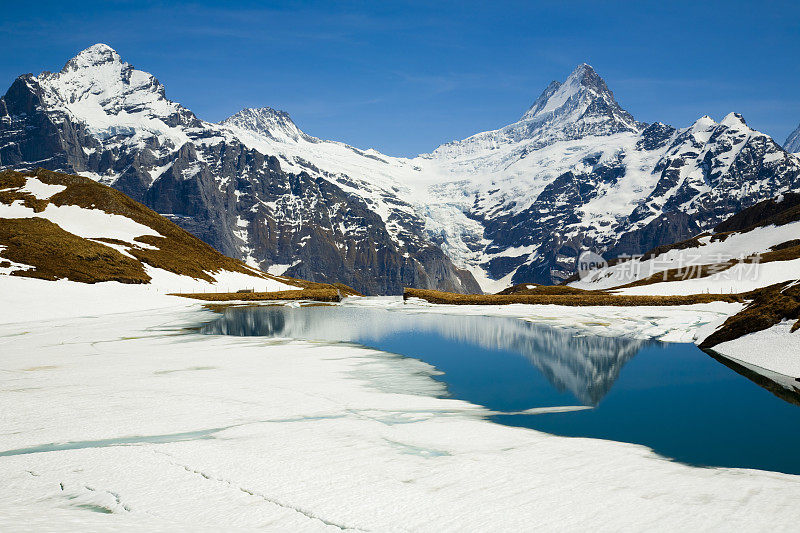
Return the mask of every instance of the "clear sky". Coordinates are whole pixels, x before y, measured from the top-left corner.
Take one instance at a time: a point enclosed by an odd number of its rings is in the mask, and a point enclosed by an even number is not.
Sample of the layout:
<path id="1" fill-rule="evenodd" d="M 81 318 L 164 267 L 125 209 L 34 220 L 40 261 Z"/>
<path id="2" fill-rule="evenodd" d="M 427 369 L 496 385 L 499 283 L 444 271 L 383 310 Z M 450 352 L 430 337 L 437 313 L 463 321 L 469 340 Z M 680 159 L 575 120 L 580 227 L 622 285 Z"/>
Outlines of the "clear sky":
<path id="1" fill-rule="evenodd" d="M 439 144 L 516 121 L 552 79 L 562 80 L 581 62 L 591 63 L 613 91 L 621 105 L 641 121 L 686 126 L 705 113 L 718 120 L 731 111 L 741 112 L 750 125 L 782 141 L 800 122 L 800 7 L 798 2 L 731 1 L 587 2 L 581 0 L 538 2 L 430 2 L 194 2 L 105 1 L 101 2 L 2 2 L 0 28 L 0 91 L 4 92 L 18 74 L 58 69 L 77 52 L 99 41 L 110 45 L 137 68 L 150 72 L 166 85 L 168 97 L 185 105 L 205 120 L 219 121 L 244 107 L 270 106 L 288 111 L 302 130 L 319 137 L 344 141 L 362 148 L 373 147 L 391 155 L 412 155 L 433 150 Z"/>

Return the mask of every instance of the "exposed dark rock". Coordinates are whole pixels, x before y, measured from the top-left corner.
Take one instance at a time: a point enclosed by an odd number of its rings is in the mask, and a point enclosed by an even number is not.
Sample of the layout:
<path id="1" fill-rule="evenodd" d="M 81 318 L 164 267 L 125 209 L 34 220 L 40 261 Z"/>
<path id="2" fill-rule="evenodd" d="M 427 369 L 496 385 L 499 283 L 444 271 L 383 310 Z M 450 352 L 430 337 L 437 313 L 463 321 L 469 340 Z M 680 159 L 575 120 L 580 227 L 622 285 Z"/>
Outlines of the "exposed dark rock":
<path id="1" fill-rule="evenodd" d="M 106 45 L 95 45 L 67 63 L 61 73 L 19 76 L 0 101 L 0 167 L 24 169 L 38 167 L 88 175 L 123 192 L 160 213 L 225 254 L 267 269 L 272 265 L 285 265 L 285 274 L 315 281 L 344 283 L 365 294 L 399 294 L 407 286 L 462 292 L 481 292 L 471 273 L 456 268 L 447 256 L 424 236 L 424 222 L 417 217 L 392 214 L 395 235 L 360 196 L 349 194 L 332 181 L 309 175 L 283 172 L 279 159 L 249 149 L 217 125 L 203 122 L 186 109 L 166 99 L 164 88 L 154 77 L 136 72 Z M 69 108 L 72 99 L 64 96 L 60 83 L 66 76 L 85 76 L 80 83 L 92 88 L 97 82 L 92 69 L 111 69 L 115 74 L 113 93 L 100 102 L 107 113 L 132 115 L 155 124 L 155 132 L 121 125 L 90 133 L 91 125 L 75 120 Z M 274 120 L 288 128 L 289 116 L 275 111 Z"/>

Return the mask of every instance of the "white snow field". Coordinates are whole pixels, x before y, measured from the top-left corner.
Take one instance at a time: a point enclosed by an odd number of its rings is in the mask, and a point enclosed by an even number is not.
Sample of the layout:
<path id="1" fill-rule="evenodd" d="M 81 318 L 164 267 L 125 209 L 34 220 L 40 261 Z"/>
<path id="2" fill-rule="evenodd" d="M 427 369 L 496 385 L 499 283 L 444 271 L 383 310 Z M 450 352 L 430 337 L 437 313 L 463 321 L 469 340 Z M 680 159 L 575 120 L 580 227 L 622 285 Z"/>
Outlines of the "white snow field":
<path id="1" fill-rule="evenodd" d="M 0 437 L 0 529 L 7 531 L 219 530 L 330 531 L 528 531 L 538 528 L 553 530 L 793 530 L 800 519 L 800 477 L 753 470 L 690 467 L 661 458 L 642 446 L 600 440 L 558 437 L 528 429 L 507 427 L 484 420 L 487 410 L 460 400 L 434 398 L 443 385 L 431 379 L 435 369 L 419 361 L 352 345 L 274 339 L 201 335 L 185 328 L 216 316 L 197 303 L 113 283 L 92 285 L 17 279 L 0 276 L 0 402 L 3 422 Z M 480 314 L 507 314 L 602 331 L 604 322 L 636 336 L 705 330 L 737 309 L 716 305 L 666 309 L 560 308 L 556 306 L 481 307 Z M 404 305 L 411 312 L 479 313 L 471 307 L 432 306 L 411 302 Z M 350 299 L 342 305 L 402 307 L 397 299 Z M 71 305 L 71 317 L 59 311 Z"/>
<path id="2" fill-rule="evenodd" d="M 734 340 L 718 344 L 712 349 L 730 358 L 795 378 L 800 376 L 800 333 L 790 331 L 794 321 L 785 320 L 768 329 L 748 334 Z M 798 382 L 792 379 L 787 387 L 798 388 Z"/>
<path id="3" fill-rule="evenodd" d="M 672 249 L 646 259 L 637 258 L 595 271 L 583 279 L 570 283 L 573 287 L 590 290 L 613 288 L 644 279 L 671 269 L 682 269 L 686 274 L 686 279 L 624 288 L 617 291 L 622 294 L 675 295 L 710 293 L 744 292 L 782 282 L 797 279 L 800 275 L 800 260 L 777 261 L 762 263 L 743 263 L 743 258 L 767 253 L 775 246 L 795 239 L 800 232 L 800 222 L 792 222 L 779 226 L 772 225 L 758 227 L 748 231 L 733 233 L 724 240 L 711 240 L 715 237 L 711 234 L 698 238 L 698 246 L 681 249 Z M 731 260 L 739 261 L 736 265 L 720 270 L 710 276 L 697 277 L 698 268 L 702 265 L 726 263 Z"/>

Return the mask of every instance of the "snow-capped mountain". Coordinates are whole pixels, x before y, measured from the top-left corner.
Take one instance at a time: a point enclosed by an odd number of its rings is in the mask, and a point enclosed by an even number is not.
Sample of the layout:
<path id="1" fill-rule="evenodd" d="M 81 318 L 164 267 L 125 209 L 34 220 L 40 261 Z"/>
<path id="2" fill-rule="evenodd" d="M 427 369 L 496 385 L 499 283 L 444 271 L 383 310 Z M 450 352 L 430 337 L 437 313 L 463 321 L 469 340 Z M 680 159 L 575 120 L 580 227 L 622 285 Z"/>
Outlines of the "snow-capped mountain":
<path id="1" fill-rule="evenodd" d="M 786 190 L 800 187 L 800 160 L 786 152 L 769 137 L 748 127 L 740 115 L 732 113 L 718 123 L 704 116 L 688 128 L 678 129 L 661 123 L 639 124 L 617 105 L 612 94 L 589 65 L 580 65 L 563 84 L 552 83 L 517 123 L 443 146 L 423 158 L 452 184 L 436 185 L 440 195 L 454 203 L 464 195 L 473 203 L 460 202 L 468 216 L 480 222 L 483 232 L 479 266 L 493 278 L 509 283 L 536 282 L 551 283 L 563 280 L 574 272 L 576 258 L 582 249 L 592 249 L 610 256 L 641 253 L 656 246 L 689 237 L 721 221 L 727 215 Z"/>
<path id="2" fill-rule="evenodd" d="M 556 81 L 552 82 L 517 122 L 494 131 L 479 133 L 461 141 L 452 142 L 439 147 L 431 155 L 436 159 L 465 160 L 485 155 L 486 150 L 496 150 L 505 145 L 523 143 L 526 151 L 552 145 L 557 142 L 574 140 L 593 135 L 608 135 L 626 132 L 639 132 L 642 127 L 633 117 L 619 106 L 602 78 L 588 64 L 580 64 L 563 83 Z M 515 152 L 516 157 L 522 156 L 522 152 Z"/>
<path id="3" fill-rule="evenodd" d="M 792 153 L 800 153 L 800 124 L 787 138 L 783 146 L 786 151 Z"/>
<path id="4" fill-rule="evenodd" d="M 686 128 L 639 123 L 617 103 L 604 81 L 588 64 L 579 65 L 563 83 L 553 81 L 516 123 L 443 145 L 416 158 L 397 158 L 313 137 L 298 129 L 287 113 L 269 108 L 245 109 L 219 124 L 207 123 L 165 97 L 164 87 L 151 75 L 135 70 L 106 45 L 96 45 L 78 54 L 60 73 L 18 77 L 0 104 L 0 166 L 19 168 L 38 166 L 81 173 L 116 187 L 159 211 L 227 254 L 276 272 L 318 281 L 341 281 L 365 292 L 398 292 L 403 285 L 465 291 L 495 290 L 520 282 L 554 283 L 572 275 L 579 252 L 588 248 L 610 256 L 638 253 L 694 235 L 717 224 L 727 215 L 800 185 L 800 161 L 766 135 L 749 128 L 742 117 L 732 112 L 719 123 L 705 116 Z"/>
<path id="5" fill-rule="evenodd" d="M 151 75 L 133 68 L 111 48 L 100 43 L 81 52 L 59 72 L 19 76 L 0 102 L 0 166 L 8 168 L 42 167 L 83 174 L 122 191 L 168 217 L 224 253 L 271 272 L 318 281 L 339 281 L 366 293 L 400 292 L 404 286 L 417 285 L 456 291 L 480 290 L 471 275 L 454 267 L 445 254 L 424 237 L 424 222 L 395 198 L 387 199 L 398 207 L 392 212 L 381 212 L 310 166 L 301 167 L 279 160 L 272 151 L 258 151 L 244 144 L 227 127 L 199 120 L 193 113 L 165 97 L 165 88 Z M 284 136 L 292 134 L 292 122 L 276 113 L 271 118 L 271 130 Z"/>

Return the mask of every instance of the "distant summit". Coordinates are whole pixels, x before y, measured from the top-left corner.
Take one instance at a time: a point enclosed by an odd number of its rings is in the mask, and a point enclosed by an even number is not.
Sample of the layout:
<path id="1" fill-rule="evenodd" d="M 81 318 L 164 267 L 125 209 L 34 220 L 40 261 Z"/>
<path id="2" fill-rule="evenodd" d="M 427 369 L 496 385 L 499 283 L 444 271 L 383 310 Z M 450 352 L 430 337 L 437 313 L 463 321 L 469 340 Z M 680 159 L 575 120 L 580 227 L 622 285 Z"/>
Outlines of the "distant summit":
<path id="1" fill-rule="evenodd" d="M 297 141 L 301 139 L 310 140 L 312 139 L 297 127 L 287 112 L 267 107 L 260 108 L 246 108 L 233 115 L 221 122 L 223 126 L 235 127 L 268 137 L 277 141 Z"/>
<path id="2" fill-rule="evenodd" d="M 800 125 L 795 129 L 788 137 L 785 142 L 783 147 L 787 152 L 794 153 L 800 153 Z"/>
<path id="3" fill-rule="evenodd" d="M 524 142 L 531 142 L 538 148 L 563 140 L 574 140 L 590 136 L 604 136 L 624 132 L 639 133 L 647 125 L 636 122 L 634 118 L 618 104 L 605 82 L 590 65 L 583 63 L 576 67 L 563 83 L 556 81 L 551 82 L 518 121 L 497 130 L 481 133 L 460 141 L 455 141 L 441 146 L 430 155 L 445 158 L 460 157 L 464 154 L 494 146 Z"/>
<path id="4" fill-rule="evenodd" d="M 565 126 L 572 124 L 591 121 L 597 124 L 597 128 L 592 128 L 592 134 L 608 132 L 633 131 L 640 129 L 633 117 L 619 106 L 605 82 L 590 65 L 583 63 L 576 67 L 563 83 L 554 80 L 537 99 L 523 116 L 521 121 L 545 122 L 556 123 Z"/>
<path id="5" fill-rule="evenodd" d="M 75 55 L 60 72 L 19 76 L 0 101 L 0 168 L 27 169 L 39 167 L 81 174 L 128 194 L 228 255 L 273 273 L 322 282 L 342 282 L 366 294 L 398 294 L 406 287 L 433 288 L 453 292 L 494 292 L 519 283 L 557 283 L 572 276 L 581 251 L 592 250 L 608 259 L 642 252 L 691 237 L 713 227 L 731 214 L 788 191 L 800 189 L 800 161 L 766 135 L 750 128 L 739 113 L 731 113 L 718 122 L 705 115 L 687 127 L 640 123 L 618 103 L 605 81 L 589 64 L 581 63 L 563 80 L 550 83 L 517 122 L 446 144 L 416 158 L 398 158 L 307 135 L 294 123 L 288 113 L 267 107 L 244 109 L 220 123 L 206 122 L 166 96 L 164 87 L 153 75 L 130 66 L 110 46 L 98 43 Z M 787 140 L 787 150 L 800 151 L 800 133 Z"/>
<path id="6" fill-rule="evenodd" d="M 83 68 L 101 65 L 107 63 L 123 63 L 121 57 L 114 49 L 107 45 L 102 43 L 98 43 L 80 52 L 73 58 L 68 61 L 62 69 L 62 73 Z"/>

